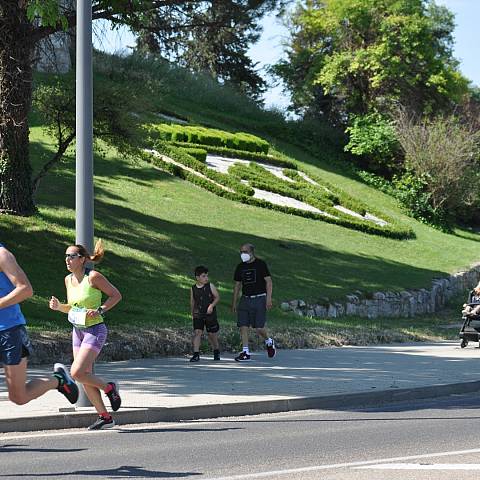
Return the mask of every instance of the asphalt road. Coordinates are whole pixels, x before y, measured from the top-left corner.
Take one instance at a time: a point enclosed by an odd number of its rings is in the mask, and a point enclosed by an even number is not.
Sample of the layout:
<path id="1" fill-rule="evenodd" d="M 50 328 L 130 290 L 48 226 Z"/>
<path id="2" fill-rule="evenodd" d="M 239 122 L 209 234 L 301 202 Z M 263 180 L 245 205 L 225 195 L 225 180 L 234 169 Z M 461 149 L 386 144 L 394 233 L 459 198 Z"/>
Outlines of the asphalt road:
<path id="1" fill-rule="evenodd" d="M 203 480 L 310 479 L 372 480 L 383 479 L 436 479 L 478 479 L 480 475 L 480 396 L 451 396 L 445 398 L 414 403 L 402 403 L 388 407 L 351 411 L 311 411 L 181 423 L 118 426 L 115 430 L 92 432 L 80 430 L 39 432 L 28 434 L 2 434 L 0 441 L 0 479 L 76 479 L 182 478 Z"/>

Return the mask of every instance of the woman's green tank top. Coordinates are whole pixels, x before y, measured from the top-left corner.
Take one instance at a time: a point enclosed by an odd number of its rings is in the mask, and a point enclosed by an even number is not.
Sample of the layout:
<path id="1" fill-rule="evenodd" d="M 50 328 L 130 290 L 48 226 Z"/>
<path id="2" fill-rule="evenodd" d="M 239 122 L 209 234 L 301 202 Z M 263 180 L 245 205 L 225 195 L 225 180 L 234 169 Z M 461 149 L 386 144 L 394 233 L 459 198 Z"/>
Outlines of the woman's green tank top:
<path id="1" fill-rule="evenodd" d="M 66 287 L 67 285 L 67 303 L 72 307 L 78 307 L 88 309 L 97 309 L 102 304 L 102 292 L 99 290 L 91 286 L 89 282 L 88 274 L 85 274 L 82 281 L 77 287 L 72 284 L 72 278 L 73 274 L 70 274 L 67 278 Z M 103 322 L 103 316 L 96 316 L 98 317 L 91 318 L 87 317 L 85 326 L 89 327 Z"/>

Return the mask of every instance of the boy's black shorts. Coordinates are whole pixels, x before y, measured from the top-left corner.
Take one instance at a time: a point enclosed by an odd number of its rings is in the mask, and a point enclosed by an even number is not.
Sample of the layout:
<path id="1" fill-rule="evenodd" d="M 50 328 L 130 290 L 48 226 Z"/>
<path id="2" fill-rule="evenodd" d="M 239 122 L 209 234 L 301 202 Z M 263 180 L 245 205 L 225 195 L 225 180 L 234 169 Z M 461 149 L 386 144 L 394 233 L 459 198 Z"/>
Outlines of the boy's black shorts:
<path id="1" fill-rule="evenodd" d="M 208 333 L 215 333 L 219 331 L 219 324 L 217 319 L 217 315 L 215 313 L 210 315 L 203 315 L 193 318 L 193 328 L 196 330 L 202 330 L 202 332 L 205 328 Z"/>

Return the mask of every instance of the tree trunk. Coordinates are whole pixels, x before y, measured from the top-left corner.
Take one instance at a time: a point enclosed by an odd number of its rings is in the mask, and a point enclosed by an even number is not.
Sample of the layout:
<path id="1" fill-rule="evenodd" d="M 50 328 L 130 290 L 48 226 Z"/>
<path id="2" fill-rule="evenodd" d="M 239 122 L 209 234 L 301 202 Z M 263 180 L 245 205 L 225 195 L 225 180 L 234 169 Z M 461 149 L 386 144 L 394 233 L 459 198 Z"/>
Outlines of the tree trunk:
<path id="1" fill-rule="evenodd" d="M 29 129 L 27 116 L 31 106 L 32 84 L 32 66 L 33 44 L 31 39 L 32 27 L 26 16 L 25 2 L 12 0 L 0 0 L 0 212 L 21 215 L 29 215 L 35 211 L 32 183 L 32 169 L 29 157 Z"/>

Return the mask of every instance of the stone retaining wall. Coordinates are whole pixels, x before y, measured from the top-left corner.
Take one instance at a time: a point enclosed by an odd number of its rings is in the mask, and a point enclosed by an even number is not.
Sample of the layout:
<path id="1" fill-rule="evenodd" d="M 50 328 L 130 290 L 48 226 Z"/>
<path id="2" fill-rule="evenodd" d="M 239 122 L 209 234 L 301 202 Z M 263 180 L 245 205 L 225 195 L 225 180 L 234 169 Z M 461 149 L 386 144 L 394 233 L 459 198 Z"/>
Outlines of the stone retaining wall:
<path id="1" fill-rule="evenodd" d="M 436 312 L 445 306 L 446 302 L 454 295 L 471 289 L 480 281 L 480 263 L 472 266 L 470 270 L 457 273 L 445 278 L 434 279 L 429 289 L 406 290 L 399 292 L 376 292 L 368 294 L 357 291 L 345 296 L 345 301 L 331 301 L 324 299 L 316 303 L 308 303 L 303 300 L 296 300 L 286 301 L 281 304 L 281 309 L 285 311 L 292 311 L 301 316 L 328 318 L 335 318 L 343 316 L 354 316 L 371 318 L 384 317 L 396 318 L 403 317 L 412 317 L 417 315 Z"/>

